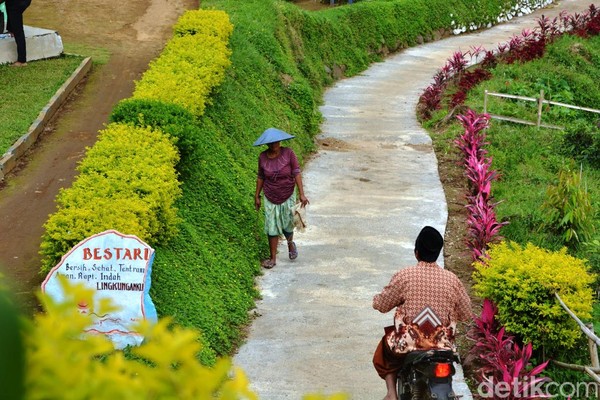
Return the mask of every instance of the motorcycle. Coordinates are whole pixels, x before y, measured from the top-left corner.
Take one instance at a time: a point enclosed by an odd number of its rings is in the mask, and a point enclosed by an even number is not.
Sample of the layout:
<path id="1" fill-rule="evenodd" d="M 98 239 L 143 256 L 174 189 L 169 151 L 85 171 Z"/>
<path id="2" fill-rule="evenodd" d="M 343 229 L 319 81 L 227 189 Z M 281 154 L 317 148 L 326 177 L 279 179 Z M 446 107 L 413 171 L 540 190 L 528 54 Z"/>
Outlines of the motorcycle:
<path id="1" fill-rule="evenodd" d="M 408 353 L 405 358 L 402 367 L 397 376 L 398 398 L 402 400 L 454 400 L 460 398 L 454 392 L 452 386 L 452 376 L 456 373 L 453 362 L 459 362 L 459 356 L 455 352 L 448 350 L 427 350 L 425 351 L 416 351 Z"/>

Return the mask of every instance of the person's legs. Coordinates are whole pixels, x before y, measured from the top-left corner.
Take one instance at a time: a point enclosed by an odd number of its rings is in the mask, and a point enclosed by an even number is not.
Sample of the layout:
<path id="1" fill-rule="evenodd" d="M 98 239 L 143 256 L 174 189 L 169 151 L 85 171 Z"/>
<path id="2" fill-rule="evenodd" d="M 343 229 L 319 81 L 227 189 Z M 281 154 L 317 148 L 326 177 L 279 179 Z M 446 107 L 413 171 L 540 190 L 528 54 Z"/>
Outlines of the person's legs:
<path id="1" fill-rule="evenodd" d="M 373 357 L 373 364 L 379 376 L 385 380 L 387 393 L 383 400 L 398 400 L 396 389 L 397 374 L 402 365 L 403 359 L 390 353 L 385 342 L 385 336 L 380 340 Z"/>
<path id="2" fill-rule="evenodd" d="M 286 238 L 288 246 L 289 257 L 291 261 L 292 260 L 296 259 L 298 255 L 297 248 L 293 240 L 293 230 L 291 233 L 284 231 L 284 235 Z"/>
<path id="3" fill-rule="evenodd" d="M 7 11 L 10 31 L 13 35 L 16 43 L 17 49 L 17 61 L 14 65 L 21 65 L 25 64 L 27 60 L 26 55 L 26 43 L 23 25 L 23 15 L 21 10 L 17 9 L 9 8 Z"/>
<path id="4" fill-rule="evenodd" d="M 276 257 L 278 244 L 279 238 L 278 236 L 269 236 L 269 242 L 270 258 L 274 265 L 276 262 Z"/>
<path id="5" fill-rule="evenodd" d="M 386 395 L 383 400 L 398 400 L 396 389 L 397 375 L 396 373 L 390 373 L 385 376 L 386 387 L 387 391 Z"/>

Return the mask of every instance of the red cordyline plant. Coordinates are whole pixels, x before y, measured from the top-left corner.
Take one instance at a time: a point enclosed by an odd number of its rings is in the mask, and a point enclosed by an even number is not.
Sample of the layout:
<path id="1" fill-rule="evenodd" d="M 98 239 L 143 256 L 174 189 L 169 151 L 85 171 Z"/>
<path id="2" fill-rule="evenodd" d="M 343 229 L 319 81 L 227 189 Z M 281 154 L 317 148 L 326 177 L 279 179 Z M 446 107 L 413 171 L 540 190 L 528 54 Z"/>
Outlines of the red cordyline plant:
<path id="1" fill-rule="evenodd" d="M 565 31 L 572 33 L 581 37 L 587 37 L 600 34 L 600 11 L 595 5 L 591 4 L 587 11 L 581 14 L 575 12 L 573 15 L 561 14 L 561 20 Z"/>
<path id="2" fill-rule="evenodd" d="M 491 157 L 478 158 L 474 157 L 469 157 L 465 163 L 466 175 L 470 182 L 473 194 L 480 196 L 485 200 L 489 199 L 491 195 L 491 184 L 497 177 L 497 171 L 490 169 L 492 160 Z"/>
<path id="3" fill-rule="evenodd" d="M 481 316 L 475 318 L 467 337 L 476 342 L 467 356 L 467 360 L 474 364 L 477 369 L 476 377 L 480 383 L 479 391 L 485 398 L 496 399 L 537 399 L 551 397 L 542 391 L 542 385 L 550 379 L 536 376 L 546 368 L 548 361 L 529 369 L 532 352 L 531 342 L 521 348 L 515 341 L 514 337 L 506 334 L 504 327 L 500 327 L 496 320 L 497 308 L 490 299 L 485 299 L 483 305 Z"/>
<path id="4" fill-rule="evenodd" d="M 526 62 L 543 56 L 547 45 L 564 33 L 570 33 L 583 37 L 587 37 L 600 34 L 600 10 L 592 4 L 587 11 L 581 14 L 576 13 L 569 16 L 565 11 L 558 17 L 551 19 L 542 15 L 537 21 L 537 27 L 532 30 L 524 30 L 520 36 L 515 36 L 507 43 L 498 45 L 496 51 L 488 51 L 479 46 L 465 53 L 455 52 L 447 61 L 441 71 L 437 73 L 433 83 L 425 89 L 419 100 L 419 113 L 422 119 L 430 119 L 434 111 L 441 109 L 445 91 L 448 86 L 448 82 L 454 79 L 458 81 L 458 90 L 449 97 L 448 104 L 452 108 L 464 104 L 469 90 L 477 84 L 490 78 L 491 74 L 488 70 L 496 66 L 499 61 L 507 63 Z M 465 77 L 468 73 L 465 68 L 469 65 L 468 56 L 477 63 L 481 54 L 485 54 L 480 64 L 480 71 L 476 75 Z"/>
<path id="5" fill-rule="evenodd" d="M 466 207 L 468 211 L 467 224 L 467 237 L 466 242 L 474 261 L 484 256 L 489 244 L 499 239 L 499 230 L 508 222 L 498 222 L 496 217 L 495 208 L 496 204 L 491 201 L 491 184 L 498 176 L 497 171 L 491 169 L 492 158 L 486 156 L 487 152 L 484 147 L 487 144 L 484 131 L 489 125 L 490 116 L 486 114 L 478 114 L 469 108 L 466 113 L 457 117 L 465 129 L 462 135 L 454 141 L 463 154 L 464 158 L 463 163 L 466 175 L 470 183 L 472 195 L 467 197 L 468 201 Z"/>
<path id="6" fill-rule="evenodd" d="M 495 207 L 498 203 L 493 203 L 486 199 L 481 195 L 469 196 L 469 203 L 465 206 L 468 210 L 467 225 L 467 236 L 466 241 L 467 246 L 471 252 L 471 256 L 474 261 L 486 256 L 485 253 L 490 243 L 500 240 L 499 232 L 502 227 L 509 222 L 498 222 L 496 218 Z"/>

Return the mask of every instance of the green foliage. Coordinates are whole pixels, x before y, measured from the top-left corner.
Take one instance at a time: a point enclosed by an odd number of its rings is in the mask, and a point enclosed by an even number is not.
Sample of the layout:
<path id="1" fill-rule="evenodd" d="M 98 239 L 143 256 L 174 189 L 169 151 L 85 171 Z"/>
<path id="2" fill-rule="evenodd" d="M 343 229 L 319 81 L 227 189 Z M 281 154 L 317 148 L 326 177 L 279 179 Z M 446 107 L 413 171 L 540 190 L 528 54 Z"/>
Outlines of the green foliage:
<path id="1" fill-rule="evenodd" d="M 139 99 L 128 98 L 119 102 L 112 112 L 110 117 L 110 121 L 119 123 L 130 124 L 143 128 L 148 126 L 160 129 L 174 139 L 182 159 L 186 158 L 194 152 L 195 148 L 194 132 L 197 132 L 197 120 L 195 116 L 185 109 L 175 104 L 162 102 L 157 100 Z"/>
<path id="2" fill-rule="evenodd" d="M 0 65 L 0 85 L 3 89 L 2 104 L 0 115 L 0 155 L 4 154 L 14 143 L 17 139 L 27 132 L 32 123 L 66 80 L 79 66 L 84 58 L 77 56 L 64 56 L 57 58 L 29 63 L 28 68 L 13 68 L 8 65 Z"/>
<path id="3" fill-rule="evenodd" d="M 544 347 L 548 354 L 567 348 L 572 348 L 581 334 L 577 325 L 563 309 L 552 294 L 557 291 L 565 303 L 579 318 L 589 319 L 592 308 L 592 290 L 590 286 L 595 279 L 589 272 L 585 261 L 569 256 L 564 248 L 556 253 L 528 244 L 523 247 L 513 242 L 503 242 L 496 245 L 492 245 L 488 253 L 489 258 L 475 263 L 474 288 L 478 296 L 492 300 L 498 307 L 498 321 L 509 332 L 518 336 L 524 342 L 532 342 L 535 348 Z"/>
<path id="4" fill-rule="evenodd" d="M 591 238 L 595 231 L 594 223 L 595 213 L 591 203 L 592 202 L 582 179 L 582 171 L 574 170 L 573 166 L 563 166 L 559 172 L 557 184 L 549 187 L 547 191 L 547 196 L 542 208 L 547 211 L 548 210 L 546 228 L 556 230 L 562 237 L 567 245 L 574 246 Z"/>
<path id="5" fill-rule="evenodd" d="M 565 154 L 596 169 L 600 169 L 600 127 L 586 120 L 578 120 L 566 127 L 564 137 L 563 135 L 562 149 Z"/>
<path id="6" fill-rule="evenodd" d="M 567 127 L 566 133 L 557 130 L 543 129 L 493 120 L 488 131 L 489 153 L 493 159 L 493 167 L 500 172 L 500 178 L 492 187 L 494 198 L 500 201 L 496 209 L 499 219 L 511 222 L 502 228 L 501 234 L 508 239 L 523 244 L 530 242 L 543 248 L 558 250 L 566 244 L 559 229 L 547 229 L 548 215 L 542 206 L 546 200 L 548 186 L 555 185 L 560 166 L 571 163 L 570 157 L 575 157 L 586 166 L 592 166 L 589 158 L 584 160 L 585 154 L 596 155 L 591 148 L 585 149 L 585 144 L 590 142 L 588 136 L 575 134 L 581 126 L 595 126 L 597 114 L 564 109 L 560 112 L 558 106 L 545 106 L 542 122 Z M 537 96 L 542 88 L 546 99 L 567 102 L 577 106 L 590 107 L 600 103 L 600 78 L 597 66 L 600 59 L 600 35 L 585 39 L 569 36 L 562 36 L 547 47 L 544 57 L 528 63 L 500 64 L 493 70 L 494 78 L 477 86 L 470 92 L 465 106 L 477 110 L 483 110 L 483 90 L 533 97 Z M 536 105 L 527 102 L 488 98 L 488 112 L 532 121 L 536 120 Z M 600 231 L 600 219 L 596 218 L 600 196 L 600 173 L 597 168 L 587 168 L 586 173 L 587 191 L 594 213 L 585 217 L 593 224 L 596 232 Z M 591 246 L 571 246 L 569 251 L 575 256 L 589 260 L 593 270 L 600 270 L 599 258 Z M 447 145 L 459 131 L 456 124 L 446 128 L 446 134 L 432 136 L 437 151 L 447 151 Z M 434 114 L 426 126 L 433 127 L 446 116 L 447 109 Z"/>
<path id="7" fill-rule="evenodd" d="M 0 328 L 0 371 L 0 386 L 2 389 L 2 396 L 7 399 L 16 400 L 22 399 L 24 395 L 24 390 L 25 362 L 23 340 L 19 333 L 21 328 L 21 323 L 19 317 L 10 297 L 9 297 L 7 288 L 3 286 L 3 277 L 0 273 Z"/>
<path id="8" fill-rule="evenodd" d="M 147 323 L 140 324 L 138 331 L 146 338 L 141 346 L 128 348 L 127 352 L 115 351 L 111 342 L 102 335 L 88 334 L 81 338 L 83 330 L 89 325 L 88 315 L 78 313 L 76 305 L 78 300 L 89 299 L 89 304 L 93 304 L 93 291 L 82 286 L 66 286 L 64 290 L 67 295 L 64 303 L 57 303 L 47 296 L 41 297 L 46 313 L 36 315 L 25 334 L 27 354 L 26 399 L 151 399 L 257 399 L 256 395 L 250 391 L 244 373 L 238 368 L 234 368 L 229 359 L 219 359 L 211 369 L 202 365 L 202 339 L 197 331 L 173 326 L 169 319 L 161 319 L 155 326 Z M 96 313 L 102 313 L 111 308 L 111 304 L 104 304 Z"/>
<path id="9" fill-rule="evenodd" d="M 166 241 L 174 235 L 179 221 L 174 204 L 180 193 L 179 185 L 174 167 L 179 157 L 171 141 L 161 131 L 118 124 L 111 124 L 100 134 L 97 142 L 78 166 L 79 175 L 71 188 L 62 190 L 57 199 L 59 209 L 46 221 L 41 251 L 43 257 L 43 270 L 47 271 L 74 245 L 87 237 L 107 229 L 115 229 L 123 233 L 136 235 L 151 245 Z"/>

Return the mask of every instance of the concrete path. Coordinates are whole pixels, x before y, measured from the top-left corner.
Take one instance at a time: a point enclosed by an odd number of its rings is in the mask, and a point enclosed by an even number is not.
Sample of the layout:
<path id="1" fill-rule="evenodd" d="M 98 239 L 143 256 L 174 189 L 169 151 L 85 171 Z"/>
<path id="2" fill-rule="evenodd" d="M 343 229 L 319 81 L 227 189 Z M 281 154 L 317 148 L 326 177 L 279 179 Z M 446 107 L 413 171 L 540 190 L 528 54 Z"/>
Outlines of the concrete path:
<path id="1" fill-rule="evenodd" d="M 370 302 L 398 269 L 416 263 L 413 256 L 414 240 L 422 226 L 431 225 L 444 232 L 447 216 L 445 197 L 437 170 L 437 163 L 428 134 L 417 122 L 414 111 L 419 96 L 435 74 L 455 51 L 481 45 L 490 50 L 527 28 L 533 28 L 540 15 L 555 16 L 564 8 L 570 13 L 587 9 L 590 2 L 570 0 L 482 32 L 450 38 L 409 49 L 374 65 L 360 76 L 340 81 L 326 92 L 322 112 L 325 118 L 320 139 L 343 141 L 348 151 L 332 151 L 324 148 L 306 166 L 303 174 L 306 193 L 311 203 L 308 209 L 308 230 L 295 236 L 300 256 L 294 263 L 287 260 L 287 248 L 281 245 L 277 266 L 263 275 L 258 282 L 263 298 L 257 305 L 258 316 L 252 325 L 247 342 L 234 358 L 234 362 L 245 370 L 261 400 L 301 399 L 303 394 L 314 392 L 326 393 L 346 392 L 355 400 L 381 399 L 385 393 L 383 381 L 376 375 L 371 362 L 373 351 L 383 333 L 383 327 L 392 323 L 393 313 L 383 315 L 372 309 Z M 466 386 L 459 375 L 455 389 L 467 400 L 471 398 Z"/>

